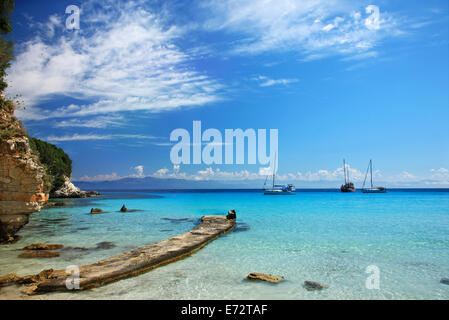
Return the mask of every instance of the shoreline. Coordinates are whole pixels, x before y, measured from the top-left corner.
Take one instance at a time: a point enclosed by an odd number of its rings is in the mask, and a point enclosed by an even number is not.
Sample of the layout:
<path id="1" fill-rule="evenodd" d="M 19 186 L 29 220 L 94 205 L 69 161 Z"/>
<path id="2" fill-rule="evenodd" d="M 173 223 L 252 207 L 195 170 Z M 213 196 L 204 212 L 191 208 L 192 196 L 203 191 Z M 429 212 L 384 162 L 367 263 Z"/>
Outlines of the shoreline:
<path id="1" fill-rule="evenodd" d="M 217 215 L 202 216 L 201 224 L 187 232 L 150 245 L 144 246 L 122 254 L 90 264 L 79 267 L 79 290 L 84 290 L 97 287 L 123 279 L 139 275 L 159 267 L 187 257 L 201 249 L 209 243 L 224 234 L 232 230 L 235 225 L 235 219 L 229 219 L 225 216 Z M 42 271 L 38 274 L 20 277 L 10 284 L 24 284 L 28 286 L 22 291 L 28 295 L 59 291 L 70 291 L 66 286 L 66 280 L 70 280 L 74 278 L 64 270 L 57 270 L 50 269 Z"/>

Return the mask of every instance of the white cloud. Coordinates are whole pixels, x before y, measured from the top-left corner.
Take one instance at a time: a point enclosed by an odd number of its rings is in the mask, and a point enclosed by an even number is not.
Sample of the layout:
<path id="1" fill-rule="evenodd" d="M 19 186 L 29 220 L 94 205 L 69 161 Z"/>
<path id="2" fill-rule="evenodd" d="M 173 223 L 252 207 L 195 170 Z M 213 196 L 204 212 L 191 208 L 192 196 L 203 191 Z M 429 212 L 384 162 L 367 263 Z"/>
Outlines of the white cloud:
<path id="1" fill-rule="evenodd" d="M 398 177 L 399 177 L 399 180 L 404 181 L 409 181 L 416 180 L 417 178 L 416 176 L 412 174 L 407 171 L 403 171 Z"/>
<path id="2" fill-rule="evenodd" d="M 430 171 L 434 173 L 441 174 L 448 174 L 449 172 L 449 170 L 445 168 L 441 168 L 439 169 L 431 169 Z"/>
<path id="3" fill-rule="evenodd" d="M 96 118 L 88 119 L 83 118 L 79 119 L 64 120 L 56 122 L 53 126 L 58 128 L 73 127 L 97 128 L 117 127 L 122 126 L 125 121 L 125 118 L 121 116 L 101 116 Z"/>
<path id="4" fill-rule="evenodd" d="M 75 141 L 98 140 L 103 140 L 124 139 L 157 139 L 157 137 L 151 136 L 142 135 L 134 134 L 108 134 L 104 135 L 96 134 L 78 134 L 76 133 L 72 135 L 58 136 L 48 136 L 45 140 L 53 142 L 71 141 Z"/>
<path id="5" fill-rule="evenodd" d="M 217 0 L 204 0 L 204 7 L 214 13 L 204 26 L 209 30 L 222 30 L 241 35 L 241 40 L 237 41 L 233 49 L 234 53 L 256 54 L 269 51 L 281 51 L 290 50 L 299 52 L 305 55 L 303 59 L 308 60 L 308 56 L 324 56 L 338 54 L 347 56 L 370 50 L 378 45 L 383 38 L 396 36 L 400 34 L 398 27 L 398 21 L 389 13 L 381 10 L 379 20 L 375 22 L 370 16 L 373 12 L 367 10 L 372 6 L 362 7 L 358 1 L 346 0 L 337 1 L 311 0 L 231 0 L 227 1 Z"/>
<path id="6" fill-rule="evenodd" d="M 272 174 L 269 168 L 260 168 L 258 172 L 251 172 L 247 170 L 233 171 L 228 171 L 217 168 L 208 167 L 191 174 L 181 171 L 179 165 L 174 165 L 172 171 L 166 168 L 162 168 L 149 175 L 144 175 L 143 170 L 143 166 L 137 166 L 133 168 L 138 173 L 119 177 L 116 173 L 108 174 L 102 174 L 92 177 L 84 176 L 73 181 L 99 181 L 116 180 L 129 177 L 139 178 L 150 177 L 170 179 L 180 179 L 196 181 L 256 181 L 263 181 Z M 423 177 L 419 177 L 404 170 L 401 174 L 383 176 L 378 169 L 373 173 L 373 177 L 378 183 L 387 184 L 387 186 L 404 187 L 411 187 L 428 186 L 432 187 L 449 185 L 449 170 L 443 168 L 430 170 L 431 174 Z M 331 185 L 338 187 L 343 182 L 343 167 L 334 170 L 320 169 L 315 171 L 311 171 L 291 173 L 281 173 L 277 174 L 276 179 L 279 183 L 300 183 L 313 186 L 320 185 L 330 186 Z M 360 188 L 365 176 L 360 170 L 351 167 L 347 163 L 347 169 L 349 172 L 350 180 L 357 183 Z"/>
<path id="7" fill-rule="evenodd" d="M 143 174 L 144 167 L 141 165 L 137 165 L 139 166 L 134 167 L 135 172 L 136 170 L 137 176 L 137 177 L 141 177 L 145 176 Z"/>
<path id="8" fill-rule="evenodd" d="M 81 30 L 74 32 L 67 31 L 55 33 L 54 28 L 60 21 L 62 17 L 50 16 L 47 25 L 51 30 L 52 40 L 39 36 L 18 46 L 18 53 L 9 71 L 8 80 L 10 84 L 8 95 L 21 94 L 27 108 L 26 112 L 17 112 L 22 119 L 43 119 L 53 117 L 79 117 L 87 115 L 108 114 L 121 111 L 142 110 L 153 112 L 180 108 L 184 106 L 199 106 L 219 100 L 218 92 L 221 87 L 217 82 L 206 75 L 186 66 L 191 57 L 174 44 L 176 39 L 180 38 L 187 30 L 176 26 L 166 27 L 163 17 L 147 10 L 139 1 L 116 2 L 110 1 L 102 2 L 101 6 L 108 9 L 98 12 L 95 5 L 96 1 L 87 1 L 82 6 L 82 21 Z M 94 102 L 82 105 L 70 105 L 53 110 L 30 108 L 51 98 L 56 95 L 61 95 Z"/>
<path id="9" fill-rule="evenodd" d="M 93 181 L 108 181 L 119 180 L 125 177 L 118 176 L 115 172 L 111 174 L 102 174 L 91 177 L 85 175 L 79 178 L 73 179 L 73 181 L 84 181 L 88 182 Z"/>
<path id="10" fill-rule="evenodd" d="M 287 85 L 293 83 L 299 82 L 299 79 L 270 79 L 268 76 L 259 76 L 252 79 L 258 82 L 259 82 L 259 86 L 263 87 L 267 87 L 277 85 Z"/>
<path id="11" fill-rule="evenodd" d="M 49 17 L 48 21 L 45 25 L 46 31 L 46 35 L 49 37 L 53 37 L 55 34 L 55 29 L 59 26 L 61 25 L 61 18 L 57 16 L 59 15 L 54 14 Z"/>
<path id="12" fill-rule="evenodd" d="M 161 177 L 159 178 L 166 176 L 169 171 L 168 169 L 164 168 L 158 170 L 152 175 L 155 177 Z"/>
<path id="13" fill-rule="evenodd" d="M 441 168 L 437 169 L 432 169 L 430 170 L 431 174 L 429 178 L 428 179 L 427 184 L 428 184 L 449 185 L 449 170 L 445 168 Z"/>
<path id="14" fill-rule="evenodd" d="M 195 173 L 191 174 L 181 172 L 177 166 L 171 171 L 166 168 L 160 169 L 150 176 L 161 178 L 174 178 L 192 180 L 230 180 L 234 181 L 257 180 L 265 180 L 266 177 L 272 175 L 272 170 L 268 167 L 259 168 L 259 172 L 251 172 L 247 170 L 233 171 L 228 171 L 217 168 L 207 167 L 203 170 L 199 170 Z M 309 171 L 305 173 L 297 172 L 298 173 L 277 174 L 276 179 L 278 181 L 306 181 L 310 182 L 321 181 L 341 181 L 343 178 L 343 168 L 339 168 L 332 171 L 322 169 L 315 172 Z M 347 170 L 349 171 L 350 179 L 355 182 L 363 181 L 364 177 L 364 173 L 356 169 L 352 168 L 347 164 Z M 380 175 L 379 171 L 374 172 L 374 177 L 379 177 Z"/>

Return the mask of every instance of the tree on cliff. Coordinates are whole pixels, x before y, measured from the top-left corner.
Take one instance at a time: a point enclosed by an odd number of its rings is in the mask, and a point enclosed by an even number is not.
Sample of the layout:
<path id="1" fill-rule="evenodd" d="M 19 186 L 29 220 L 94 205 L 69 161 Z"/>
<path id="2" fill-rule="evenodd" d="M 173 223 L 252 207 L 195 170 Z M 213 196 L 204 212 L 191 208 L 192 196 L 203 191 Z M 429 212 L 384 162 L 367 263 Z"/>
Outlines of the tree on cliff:
<path id="1" fill-rule="evenodd" d="M 6 70 L 10 65 L 10 61 L 14 59 L 13 52 L 13 40 L 7 40 L 3 37 L 11 32 L 12 28 L 10 24 L 10 15 L 14 9 L 14 0 L 0 0 L 0 93 L 3 93 L 7 86 L 7 84 L 5 81 L 6 74 Z"/>
<path id="2" fill-rule="evenodd" d="M 46 173 L 45 182 L 50 190 L 49 191 L 53 192 L 58 189 L 63 185 L 65 181 L 64 177 L 71 177 L 72 166 L 72 162 L 68 155 L 61 149 L 52 144 L 46 142 L 35 138 L 30 138 L 30 146 L 32 150 L 37 151 L 39 158 L 40 162 L 46 167 Z"/>

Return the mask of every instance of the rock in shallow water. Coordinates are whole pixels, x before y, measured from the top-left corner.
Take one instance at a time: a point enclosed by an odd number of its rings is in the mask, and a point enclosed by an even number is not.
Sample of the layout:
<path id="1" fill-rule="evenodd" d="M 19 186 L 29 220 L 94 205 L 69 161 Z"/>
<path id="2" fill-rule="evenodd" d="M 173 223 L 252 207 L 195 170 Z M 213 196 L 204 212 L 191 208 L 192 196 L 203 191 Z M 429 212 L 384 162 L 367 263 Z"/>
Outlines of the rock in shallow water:
<path id="1" fill-rule="evenodd" d="M 449 285 L 449 278 L 442 278 L 440 281 L 440 283 L 444 284 Z"/>
<path id="2" fill-rule="evenodd" d="M 58 249 L 63 248 L 63 245 L 61 244 L 50 244 L 38 243 L 34 243 L 36 244 L 32 244 L 21 249 L 24 250 L 54 250 Z"/>
<path id="3" fill-rule="evenodd" d="M 97 208 L 92 208 L 90 212 L 92 214 L 97 214 L 104 213 L 101 209 Z"/>
<path id="4" fill-rule="evenodd" d="M 327 286 L 329 285 L 322 284 L 318 282 L 312 281 L 306 281 L 304 282 L 304 286 L 308 291 L 321 290 L 329 287 Z"/>
<path id="5" fill-rule="evenodd" d="M 278 283 L 285 279 L 281 276 L 277 276 L 269 274 L 257 273 L 250 273 L 247 277 L 248 279 L 253 280 L 260 280 L 269 282 L 274 283 Z"/>
<path id="6" fill-rule="evenodd" d="M 48 258 L 59 257 L 59 253 L 53 251 L 49 251 L 39 250 L 37 251 L 30 251 L 19 255 L 20 258 Z"/>

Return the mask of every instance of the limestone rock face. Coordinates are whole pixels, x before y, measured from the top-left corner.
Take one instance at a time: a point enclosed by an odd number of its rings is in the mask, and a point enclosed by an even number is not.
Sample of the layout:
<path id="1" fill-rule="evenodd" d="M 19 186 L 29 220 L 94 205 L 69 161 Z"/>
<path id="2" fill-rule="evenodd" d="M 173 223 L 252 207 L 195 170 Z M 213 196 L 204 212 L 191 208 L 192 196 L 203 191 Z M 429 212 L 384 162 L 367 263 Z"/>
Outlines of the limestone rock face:
<path id="1" fill-rule="evenodd" d="M 99 193 L 95 191 L 84 191 L 75 186 L 68 177 L 64 177 L 64 184 L 57 190 L 51 194 L 51 198 L 85 198 L 99 195 Z"/>
<path id="2" fill-rule="evenodd" d="M 57 190 L 53 193 L 51 195 L 52 198 L 68 198 L 77 196 L 81 194 L 82 192 L 79 188 L 74 185 L 68 177 L 64 177 L 65 180 L 63 185 Z"/>
<path id="3" fill-rule="evenodd" d="M 14 128 L 18 133 L 6 139 L 3 136 L 0 140 L 0 243 L 6 241 L 11 241 L 14 235 L 22 226 L 28 222 L 29 215 L 33 212 L 39 211 L 41 207 L 48 199 L 48 195 L 44 190 L 44 169 L 40 164 L 36 155 L 31 152 L 29 141 L 26 135 L 20 135 L 19 129 L 23 129 L 19 121 L 17 121 L 13 115 L 13 110 L 8 110 L 0 109 L 0 131 Z"/>

